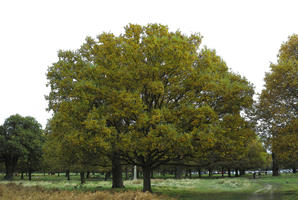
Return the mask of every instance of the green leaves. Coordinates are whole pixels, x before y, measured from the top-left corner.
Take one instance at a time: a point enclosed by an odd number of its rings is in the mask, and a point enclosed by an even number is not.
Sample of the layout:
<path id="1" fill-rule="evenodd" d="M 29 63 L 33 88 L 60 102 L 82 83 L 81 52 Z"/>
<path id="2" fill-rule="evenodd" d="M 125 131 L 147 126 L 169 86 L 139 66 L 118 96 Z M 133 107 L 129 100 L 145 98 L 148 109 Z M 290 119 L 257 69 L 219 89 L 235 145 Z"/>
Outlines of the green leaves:
<path id="1" fill-rule="evenodd" d="M 293 162 L 298 161 L 297 142 L 296 138 L 297 134 L 297 123 L 297 114 L 298 74 L 297 46 L 298 42 L 297 34 L 290 36 L 288 41 L 281 45 L 278 57 L 278 64 L 270 64 L 271 71 L 265 74 L 265 88 L 259 97 L 258 108 L 258 115 L 260 122 L 260 133 L 263 139 L 273 152 L 280 161 L 287 161 L 290 156 Z"/>
<path id="2" fill-rule="evenodd" d="M 224 61 L 212 50 L 205 48 L 198 52 L 202 37 L 198 34 L 188 35 L 183 34 L 179 31 L 170 32 L 167 26 L 156 24 L 151 24 L 144 26 L 130 24 L 125 27 L 125 33 L 118 36 L 108 33 L 102 33 L 96 39 L 88 38 L 79 50 L 72 52 L 59 52 L 59 61 L 51 66 L 47 75 L 51 91 L 48 97 L 50 109 L 55 112 L 52 124 L 54 134 L 66 143 L 72 141 L 79 152 L 85 152 L 85 159 L 91 156 L 86 150 L 88 146 L 106 149 L 109 155 L 120 156 L 127 161 L 145 168 L 154 168 L 171 160 L 181 159 L 192 153 L 203 156 L 206 151 L 222 149 L 215 144 L 223 145 L 226 141 L 231 148 L 224 153 L 241 151 L 244 141 L 250 138 L 251 132 L 247 130 L 247 123 L 239 114 L 252 106 L 253 87 L 246 79 L 229 71 Z M 238 140 L 237 135 L 241 135 Z"/>
<path id="3" fill-rule="evenodd" d="M 21 166 L 19 166 L 26 169 L 26 170 L 30 168 L 31 171 L 37 169 L 40 165 L 42 153 L 42 146 L 44 142 L 44 137 L 43 133 L 41 129 L 41 125 L 32 117 L 23 117 L 17 114 L 11 116 L 5 120 L 3 126 L 1 126 L 0 137 L 0 158 L 3 158 L 5 162 L 9 162 L 12 158 L 16 160 L 22 159 Z"/>
<path id="4" fill-rule="evenodd" d="M 279 52 L 278 57 L 278 61 L 279 63 L 286 62 L 291 61 L 289 60 L 296 61 L 298 60 L 298 35 L 296 34 L 294 34 L 288 37 L 288 41 L 282 44 L 280 49 Z"/>

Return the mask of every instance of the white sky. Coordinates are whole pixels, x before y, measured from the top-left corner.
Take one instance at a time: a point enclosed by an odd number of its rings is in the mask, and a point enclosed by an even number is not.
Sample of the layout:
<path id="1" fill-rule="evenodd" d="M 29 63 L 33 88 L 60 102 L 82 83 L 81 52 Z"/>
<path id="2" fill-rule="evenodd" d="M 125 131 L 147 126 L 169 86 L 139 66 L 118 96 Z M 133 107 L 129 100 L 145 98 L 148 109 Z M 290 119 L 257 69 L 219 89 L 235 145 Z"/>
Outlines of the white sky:
<path id="1" fill-rule="evenodd" d="M 57 61 L 57 50 L 62 49 L 78 49 L 87 35 L 94 37 L 104 31 L 118 34 L 123 32 L 123 27 L 129 23 L 135 23 L 143 25 L 150 23 L 159 23 L 168 25 L 172 32 L 178 29 L 187 34 L 198 32 L 204 36 L 203 45 L 216 49 L 217 53 L 224 59 L 232 70 L 244 76 L 255 85 L 256 91 L 261 92 L 265 71 L 269 71 L 269 62 L 276 62 L 276 56 L 282 42 L 286 41 L 289 35 L 298 32 L 298 0 L 292 0 L 196 0 L 145 0 L 111 0 L 99 1 L 83 0 L 79 1 L 71 0 L 17 0 L 0 0 L 0 111 L 0 125 L 10 115 L 18 113 L 24 116 L 33 116 L 45 127 L 46 121 L 52 115 L 45 111 L 48 102 L 43 98 L 50 90 L 45 86 L 47 81 L 45 76 L 48 66 Z"/>

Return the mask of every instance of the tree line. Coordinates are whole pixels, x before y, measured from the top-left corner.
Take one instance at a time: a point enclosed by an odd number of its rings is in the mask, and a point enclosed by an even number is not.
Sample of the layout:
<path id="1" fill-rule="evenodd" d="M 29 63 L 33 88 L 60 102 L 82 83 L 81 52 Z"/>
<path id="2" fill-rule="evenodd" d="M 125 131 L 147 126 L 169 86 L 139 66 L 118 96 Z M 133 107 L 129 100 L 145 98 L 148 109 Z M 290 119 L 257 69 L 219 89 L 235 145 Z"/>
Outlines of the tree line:
<path id="1" fill-rule="evenodd" d="M 32 118 L 15 115 L 6 120 L 0 130 L 0 160 L 6 164 L 6 179 L 11 179 L 15 166 L 27 166 L 20 171 L 34 172 L 33 166 L 38 166 L 45 171 L 66 171 L 69 177 L 69 171 L 78 171 L 84 184 L 86 172 L 101 170 L 112 174 L 112 188 L 123 188 L 122 171 L 129 166 L 138 166 L 143 175 L 143 191 L 151 191 L 151 177 L 154 170 L 175 168 L 176 177 L 181 177 L 181 167 L 196 171 L 207 170 L 236 171 L 240 175 L 249 169 L 270 168 L 272 163 L 273 175 L 278 175 L 279 166 L 291 167 L 295 173 L 298 159 L 297 104 L 297 55 L 298 37 L 295 33 L 280 48 L 277 64 L 271 64 L 271 71 L 265 75 L 265 87 L 256 103 L 253 99 L 254 87 L 246 78 L 231 71 L 221 57 L 217 55 L 215 50 L 200 46 L 202 39 L 200 34 L 185 35 L 179 31 L 171 32 L 166 25 L 155 24 L 144 26 L 130 24 L 125 27 L 124 34 L 117 36 L 111 33 L 102 33 L 95 38 L 87 37 L 85 43 L 75 51 L 58 51 L 58 61 L 48 68 L 47 76 L 50 92 L 47 96 L 48 109 L 54 113 L 45 130 Z M 29 139 L 21 139 L 28 135 Z"/>

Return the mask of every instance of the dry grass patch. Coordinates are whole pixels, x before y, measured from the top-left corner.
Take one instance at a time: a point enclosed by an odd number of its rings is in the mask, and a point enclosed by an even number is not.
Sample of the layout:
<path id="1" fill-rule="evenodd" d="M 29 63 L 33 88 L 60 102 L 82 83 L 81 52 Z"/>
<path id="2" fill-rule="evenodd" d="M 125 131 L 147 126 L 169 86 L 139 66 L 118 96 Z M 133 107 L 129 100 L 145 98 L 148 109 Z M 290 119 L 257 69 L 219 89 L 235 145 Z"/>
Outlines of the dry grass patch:
<path id="1" fill-rule="evenodd" d="M 171 199 L 165 196 L 161 196 L 149 193 L 145 193 L 138 191 L 114 192 L 114 193 L 107 191 L 88 192 L 70 191 L 50 190 L 42 188 L 37 186 L 33 187 L 24 187 L 24 186 L 11 183 L 12 184 L 0 184 L 0 199 L 3 200 L 160 200 Z"/>
<path id="2" fill-rule="evenodd" d="M 140 179 L 136 179 L 138 180 L 133 180 L 132 179 L 131 184 L 142 184 L 144 182 Z"/>

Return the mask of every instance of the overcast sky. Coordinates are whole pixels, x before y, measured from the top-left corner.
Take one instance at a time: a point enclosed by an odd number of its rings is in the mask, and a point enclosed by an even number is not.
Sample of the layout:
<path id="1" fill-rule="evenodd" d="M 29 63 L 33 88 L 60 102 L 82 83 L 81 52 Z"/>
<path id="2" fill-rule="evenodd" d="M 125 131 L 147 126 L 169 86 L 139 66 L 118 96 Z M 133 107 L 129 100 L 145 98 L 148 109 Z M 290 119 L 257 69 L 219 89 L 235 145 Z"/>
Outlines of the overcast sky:
<path id="1" fill-rule="evenodd" d="M 123 33 L 123 27 L 129 23 L 135 23 L 143 25 L 150 23 L 160 23 L 169 26 L 171 32 L 180 29 L 184 34 L 199 33 L 203 36 L 203 45 L 215 49 L 233 71 L 244 76 L 255 85 L 257 93 L 261 91 L 265 72 L 269 70 L 270 62 L 276 62 L 276 56 L 282 42 L 286 41 L 288 36 L 298 32 L 298 0 L 292 0 L 205 0 L 182 0 L 178 1 L 172 0 L 105 0 L 99 1 L 83 0 L 79 1 L 71 0 L 35 0 L 0 0 L 0 118 L 0 125 L 10 115 L 18 113 L 24 116 L 33 116 L 45 127 L 47 120 L 52 115 L 46 111 L 47 103 L 44 97 L 50 91 L 46 86 L 46 73 L 48 66 L 57 61 L 57 50 L 62 49 L 78 49 L 83 42 L 86 36 L 95 36 L 105 31 L 117 34 Z"/>

